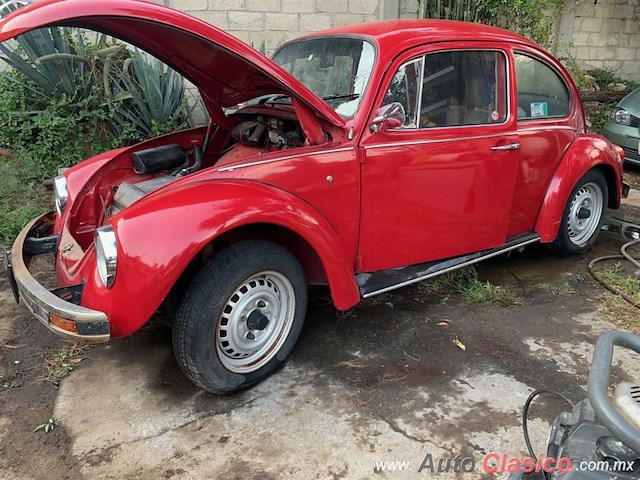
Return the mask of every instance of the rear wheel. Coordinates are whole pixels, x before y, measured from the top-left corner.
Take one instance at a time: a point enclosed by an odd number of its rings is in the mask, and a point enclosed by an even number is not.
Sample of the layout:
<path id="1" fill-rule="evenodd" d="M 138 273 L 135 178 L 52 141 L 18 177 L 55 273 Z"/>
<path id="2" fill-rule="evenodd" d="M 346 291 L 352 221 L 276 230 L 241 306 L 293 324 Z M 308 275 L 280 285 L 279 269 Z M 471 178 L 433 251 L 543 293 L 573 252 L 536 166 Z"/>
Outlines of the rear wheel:
<path id="1" fill-rule="evenodd" d="M 601 172 L 593 170 L 588 172 L 581 178 L 569 197 L 563 213 L 563 219 L 556 240 L 549 246 L 557 253 L 568 256 L 586 252 L 596 241 L 602 226 L 608 197 L 608 190 L 606 181 Z"/>
<path id="2" fill-rule="evenodd" d="M 217 393 L 227 393 L 248 387 L 263 379 L 283 364 L 293 347 L 300 333 L 306 312 L 307 289 L 303 271 L 297 259 L 285 249 L 273 243 L 257 241 L 245 241 L 229 246 L 210 259 L 194 279 L 177 311 L 173 329 L 173 342 L 177 360 L 187 377 L 202 389 Z"/>

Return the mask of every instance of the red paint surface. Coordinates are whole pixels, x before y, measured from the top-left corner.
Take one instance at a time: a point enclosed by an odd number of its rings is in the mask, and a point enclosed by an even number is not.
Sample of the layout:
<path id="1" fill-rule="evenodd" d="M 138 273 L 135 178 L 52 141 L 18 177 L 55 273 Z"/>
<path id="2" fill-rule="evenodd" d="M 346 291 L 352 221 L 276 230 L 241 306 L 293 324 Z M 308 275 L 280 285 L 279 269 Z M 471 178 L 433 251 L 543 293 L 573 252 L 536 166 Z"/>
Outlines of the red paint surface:
<path id="1" fill-rule="evenodd" d="M 360 301 L 354 274 L 454 256 L 503 244 L 508 237 L 536 230 L 544 243 L 554 241 L 567 197 L 580 177 L 591 168 L 609 169 L 613 183 L 613 207 L 620 201 L 622 167 L 611 144 L 601 137 L 586 135 L 583 109 L 573 82 L 559 63 L 528 40 L 497 28 L 454 22 L 428 21 L 387 21 L 340 28 L 311 35 L 356 35 L 367 37 L 375 46 L 378 54 L 369 85 L 356 116 L 346 122 L 326 104 L 278 66 L 242 42 L 204 22 L 156 4 L 129 0 L 44 0 L 0 21 L 0 42 L 38 26 L 54 24 L 81 26 L 110 33 L 142 47 L 174 67 L 197 85 L 220 129 L 213 140 L 202 171 L 175 181 L 107 220 L 117 231 L 119 254 L 117 277 L 112 290 L 102 286 L 96 272 L 92 230 L 105 222 L 102 205 L 113 197 L 113 186 L 127 180 L 144 180 L 133 173 L 130 152 L 168 143 L 179 143 L 186 149 L 203 141 L 205 128 L 180 132 L 95 157 L 67 171 L 70 203 L 56 227 L 61 244 L 73 246 L 57 256 L 57 278 L 61 285 L 85 282 L 82 305 L 107 313 L 114 338 L 129 334 L 141 327 L 158 308 L 188 264 L 216 239 L 252 225 L 269 226 L 305 241 L 320 259 L 312 274 L 329 284 L 335 305 L 344 310 Z M 507 72 L 497 78 L 507 84 L 509 114 L 504 124 L 371 133 L 369 126 L 399 65 L 419 55 L 451 49 L 487 49 L 503 51 Z M 273 115 L 299 120 L 309 142 L 305 147 L 264 153 L 257 148 L 241 146 L 224 155 L 214 153 L 225 149 L 233 123 L 221 110 L 264 93 L 283 93 L 294 97 L 293 105 L 273 107 Z M 517 120 L 513 50 L 525 51 L 551 65 L 569 86 L 573 107 L 565 119 Z M 521 150 L 494 152 L 491 147 L 520 142 Z M 246 112 L 268 109 L 251 106 Z"/>

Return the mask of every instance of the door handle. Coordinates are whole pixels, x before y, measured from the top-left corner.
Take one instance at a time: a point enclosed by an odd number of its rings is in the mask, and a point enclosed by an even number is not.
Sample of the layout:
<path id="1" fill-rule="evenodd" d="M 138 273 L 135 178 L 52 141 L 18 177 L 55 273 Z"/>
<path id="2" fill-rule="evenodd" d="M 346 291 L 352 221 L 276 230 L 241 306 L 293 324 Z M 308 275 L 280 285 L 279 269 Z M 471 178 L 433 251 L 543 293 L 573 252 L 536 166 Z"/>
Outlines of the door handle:
<path id="1" fill-rule="evenodd" d="M 490 147 L 492 151 L 506 151 L 519 150 L 520 148 L 520 143 L 511 143 L 503 145 Z"/>

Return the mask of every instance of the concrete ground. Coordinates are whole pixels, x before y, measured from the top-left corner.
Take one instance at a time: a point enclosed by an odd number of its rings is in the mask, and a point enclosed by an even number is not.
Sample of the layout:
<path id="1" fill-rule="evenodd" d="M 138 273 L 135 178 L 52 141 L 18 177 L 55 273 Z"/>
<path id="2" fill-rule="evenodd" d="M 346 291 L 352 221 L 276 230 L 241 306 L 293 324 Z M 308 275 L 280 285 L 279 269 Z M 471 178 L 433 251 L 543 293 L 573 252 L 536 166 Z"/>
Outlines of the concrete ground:
<path id="1" fill-rule="evenodd" d="M 428 453 L 435 460 L 447 457 L 472 457 L 478 466 L 475 474 L 440 474 L 437 478 L 493 478 L 480 473 L 482 458 L 489 452 L 525 457 L 520 421 L 522 407 L 530 391 L 541 386 L 557 389 L 575 400 L 581 398 L 594 341 L 599 333 L 613 327 L 584 305 L 586 298 L 579 295 L 560 303 L 543 294 L 535 294 L 529 307 L 512 311 L 461 308 L 454 300 L 409 298 L 404 295 L 391 296 L 388 303 L 360 307 L 356 317 L 338 321 L 333 313 L 317 306 L 312 310 L 303 336 L 286 368 L 253 389 L 231 397 L 220 397 L 200 392 L 183 378 L 173 358 L 168 332 L 161 328 L 150 329 L 128 340 L 92 351 L 90 360 L 63 382 L 53 416 L 63 419 L 73 439 L 73 454 L 87 478 L 135 478 L 302 479 L 432 478 L 428 469 L 417 472 Z M 533 433 L 536 447 L 543 448 L 549 422 L 561 406 L 550 401 L 534 411 Z M 380 462 L 410 462 L 403 472 L 380 471 Z M 522 257 L 512 265 L 521 281 L 531 259 Z M 627 372 L 640 376 L 640 359 L 634 358 L 624 365 Z M 468 348 L 462 352 L 453 342 L 457 337 Z M 449 326 L 437 326 L 447 319 Z"/>
<path id="2" fill-rule="evenodd" d="M 285 367 L 267 380 L 240 394 L 223 397 L 201 392 L 184 378 L 173 357 L 169 328 L 156 321 L 133 336 L 90 349 L 56 392 L 38 373 L 46 361 L 33 344 L 42 337 L 51 352 L 62 346 L 19 306 L 12 306 L 5 289 L 0 297 L 5 317 L 0 332 L 0 374 L 17 382 L 14 388 L 0 389 L 0 478 L 96 478 L 333 479 L 507 478 L 482 473 L 482 460 L 488 453 L 524 457 L 526 452 L 521 429 L 521 410 L 528 395 L 537 387 L 555 389 L 575 401 L 583 398 L 594 341 L 604 331 L 615 327 L 603 306 L 604 290 L 593 281 L 585 268 L 591 258 L 616 251 L 621 243 L 603 238 L 586 256 L 568 259 L 552 257 L 539 245 L 478 267 L 479 277 L 515 294 L 519 304 L 509 307 L 470 303 L 461 296 L 446 290 L 433 293 L 419 285 L 366 301 L 345 315 L 331 307 L 326 290 L 314 291 L 303 334 Z M 532 437 L 535 448 L 542 453 L 550 421 L 565 407 L 556 400 L 542 400 L 532 408 Z M 431 473 L 428 462 L 453 457 L 474 459 L 475 473 Z M 629 355 L 616 356 L 615 380 L 640 376 L 640 358 Z M 30 431 L 49 417 L 61 421 L 51 434 Z M 19 385 L 18 371 L 28 380 Z M 31 334 L 26 338 L 21 334 L 27 325 Z"/>

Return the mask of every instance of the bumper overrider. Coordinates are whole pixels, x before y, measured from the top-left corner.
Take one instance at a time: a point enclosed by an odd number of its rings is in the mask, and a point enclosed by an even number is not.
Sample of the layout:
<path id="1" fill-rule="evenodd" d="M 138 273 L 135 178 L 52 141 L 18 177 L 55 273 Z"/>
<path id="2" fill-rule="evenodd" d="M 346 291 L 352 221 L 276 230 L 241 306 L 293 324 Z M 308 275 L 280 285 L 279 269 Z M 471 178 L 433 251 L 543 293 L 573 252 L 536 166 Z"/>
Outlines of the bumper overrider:
<path id="1" fill-rule="evenodd" d="M 55 213 L 49 213 L 30 222 L 18 235 L 10 253 L 4 252 L 4 268 L 17 302 L 20 298 L 32 314 L 53 332 L 70 339 L 92 342 L 105 342 L 110 339 L 109 320 L 105 313 L 80 306 L 83 284 L 49 290 L 40 284 L 29 272 L 28 265 L 34 255 L 56 252 L 57 238 L 52 235 Z"/>

